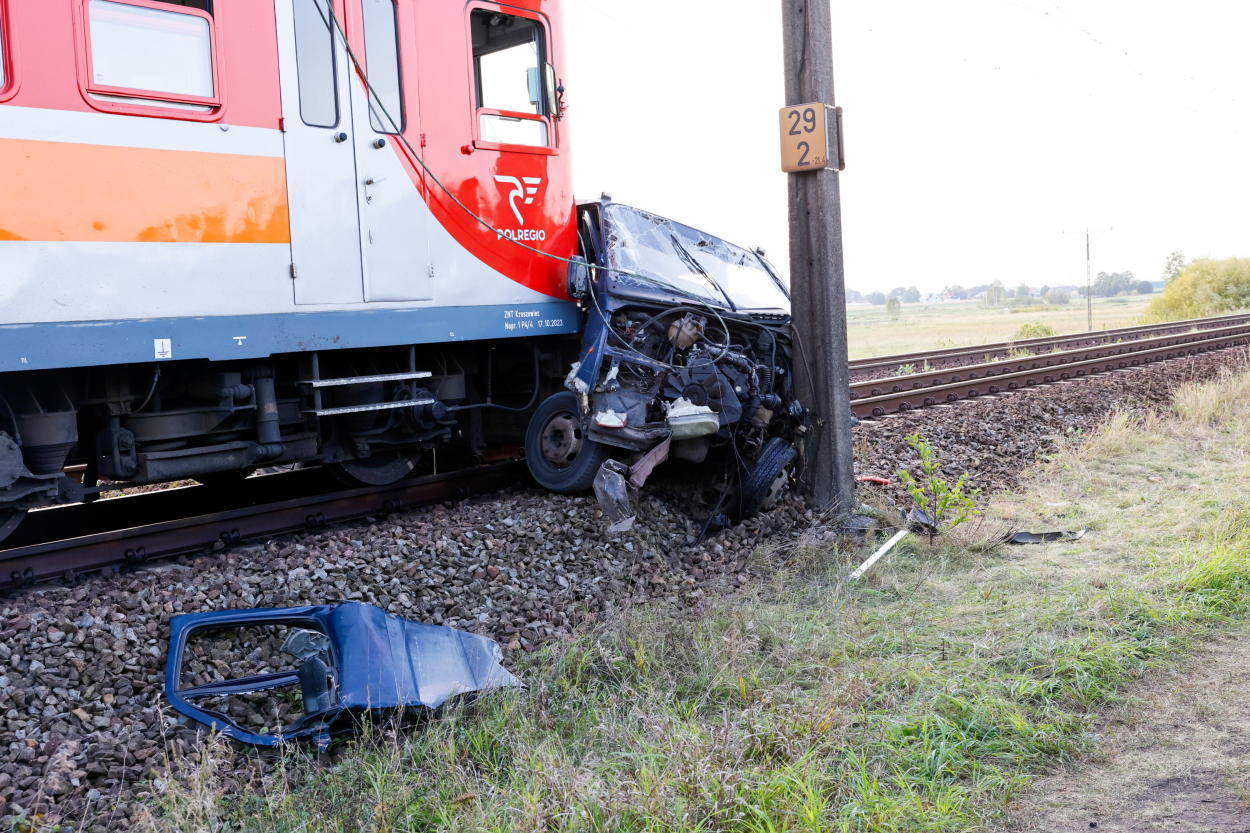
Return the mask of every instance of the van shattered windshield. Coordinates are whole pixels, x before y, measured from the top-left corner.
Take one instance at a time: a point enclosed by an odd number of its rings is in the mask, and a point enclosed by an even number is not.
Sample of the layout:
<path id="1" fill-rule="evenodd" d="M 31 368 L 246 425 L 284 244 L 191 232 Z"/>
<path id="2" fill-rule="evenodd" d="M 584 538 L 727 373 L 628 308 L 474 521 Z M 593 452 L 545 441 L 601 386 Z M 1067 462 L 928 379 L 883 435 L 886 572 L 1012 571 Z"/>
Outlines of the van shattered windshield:
<path id="1" fill-rule="evenodd" d="M 654 278 L 658 283 L 733 310 L 773 310 L 790 311 L 790 300 L 785 288 L 766 263 L 759 255 L 679 223 L 625 205 L 609 204 L 603 207 L 608 266 Z"/>

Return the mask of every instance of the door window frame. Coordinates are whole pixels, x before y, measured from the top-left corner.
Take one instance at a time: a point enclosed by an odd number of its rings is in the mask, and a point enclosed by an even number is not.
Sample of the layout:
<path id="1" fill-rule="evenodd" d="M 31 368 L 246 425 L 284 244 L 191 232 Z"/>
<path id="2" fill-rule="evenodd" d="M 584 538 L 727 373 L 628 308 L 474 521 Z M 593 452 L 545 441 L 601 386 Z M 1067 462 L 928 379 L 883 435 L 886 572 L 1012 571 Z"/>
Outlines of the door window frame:
<path id="1" fill-rule="evenodd" d="M 545 14 L 490 0 L 472 0 L 466 7 L 465 28 L 468 47 L 468 64 L 473 145 L 476 149 L 544 155 L 555 155 L 559 153 L 560 140 L 558 121 L 552 113 L 558 102 L 547 101 L 546 81 L 540 81 L 546 111 L 540 115 L 501 110 L 478 105 L 478 81 L 472 36 L 472 13 L 477 10 L 495 11 L 512 16 L 533 20 L 538 24 L 543 34 L 543 48 L 539 58 L 539 72 L 542 79 L 546 79 L 547 65 L 553 65 L 554 46 L 550 21 Z M 487 141 L 482 138 L 481 115 L 490 115 L 544 122 L 547 129 L 547 143 L 543 145 L 529 145 Z"/>
<path id="2" fill-rule="evenodd" d="M 408 86 L 405 77 L 406 66 L 404 57 L 400 3 L 396 0 L 390 0 L 393 16 L 395 37 L 394 46 L 399 113 L 398 114 L 398 130 L 379 129 L 378 125 L 384 126 L 380 111 L 377 115 L 378 126 L 374 124 L 373 100 L 381 96 L 375 96 L 371 89 L 365 88 L 367 119 L 370 129 L 375 133 L 381 135 L 403 135 L 408 128 L 408 110 L 406 98 Z M 369 39 L 363 4 L 359 4 L 362 53 L 366 76 L 372 78 L 369 64 Z M 392 117 L 397 115 L 391 112 Z"/>
<path id="3" fill-rule="evenodd" d="M 332 88 L 331 93 L 333 97 L 335 116 L 333 124 L 319 124 L 308 122 L 304 115 L 305 88 L 299 75 L 301 53 L 298 18 L 292 3 L 292 33 L 293 55 L 296 72 L 296 91 L 300 122 L 309 128 L 333 130 L 343 124 L 343 103 L 340 99 L 340 69 L 339 50 L 339 37 L 332 22 L 328 25 L 327 33 L 329 37 Z M 334 7 L 336 0 L 325 0 L 327 8 L 338 14 Z"/>
<path id="4" fill-rule="evenodd" d="M 214 96 L 207 97 L 98 84 L 94 82 L 91 34 L 90 29 L 90 0 L 80 0 L 76 5 L 75 27 L 78 38 L 78 77 L 80 92 L 89 105 L 98 110 L 125 114 L 199 121 L 215 121 L 220 119 L 226 104 L 219 54 L 217 25 L 213 15 L 192 7 L 178 6 L 156 0 L 108 0 L 119 4 L 197 17 L 207 21 L 213 78 Z M 174 106 L 162 107 L 161 103 L 209 108 L 203 110 Z M 100 98 L 100 96 L 113 96 L 134 101 Z"/>

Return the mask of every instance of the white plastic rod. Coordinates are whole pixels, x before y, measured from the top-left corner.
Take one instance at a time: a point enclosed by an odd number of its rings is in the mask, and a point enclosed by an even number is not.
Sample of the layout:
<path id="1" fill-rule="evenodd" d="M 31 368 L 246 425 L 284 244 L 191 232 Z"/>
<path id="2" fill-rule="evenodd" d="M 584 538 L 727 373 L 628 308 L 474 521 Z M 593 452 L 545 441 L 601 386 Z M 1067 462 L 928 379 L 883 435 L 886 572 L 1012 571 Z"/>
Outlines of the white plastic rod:
<path id="1" fill-rule="evenodd" d="M 910 532 L 905 528 L 900 530 L 850 574 L 848 581 L 855 581 L 861 577 L 880 559 L 892 549 Z"/>

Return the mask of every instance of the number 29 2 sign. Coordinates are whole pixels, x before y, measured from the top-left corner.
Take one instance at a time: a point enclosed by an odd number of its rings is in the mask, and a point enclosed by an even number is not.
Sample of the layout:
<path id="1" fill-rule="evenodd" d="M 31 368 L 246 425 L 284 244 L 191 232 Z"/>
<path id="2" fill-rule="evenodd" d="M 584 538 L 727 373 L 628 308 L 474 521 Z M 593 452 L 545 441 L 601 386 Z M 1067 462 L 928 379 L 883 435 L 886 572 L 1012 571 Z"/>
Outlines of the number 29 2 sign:
<path id="1" fill-rule="evenodd" d="M 782 108 L 780 114 L 782 170 L 791 173 L 841 168 L 839 154 L 837 108 L 821 103 L 811 103 Z"/>

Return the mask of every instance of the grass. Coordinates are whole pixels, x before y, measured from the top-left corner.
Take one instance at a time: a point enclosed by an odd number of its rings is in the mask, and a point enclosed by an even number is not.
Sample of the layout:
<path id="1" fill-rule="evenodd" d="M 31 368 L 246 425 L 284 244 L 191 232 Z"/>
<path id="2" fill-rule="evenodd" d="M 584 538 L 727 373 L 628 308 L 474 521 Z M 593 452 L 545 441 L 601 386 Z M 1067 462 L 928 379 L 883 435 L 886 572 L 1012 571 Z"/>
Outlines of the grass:
<path id="1" fill-rule="evenodd" d="M 1144 419 L 1116 414 L 1079 449 L 1061 452 L 1022 492 L 997 499 L 978 530 L 949 534 L 934 547 L 912 540 L 854 587 L 839 580 L 864 550 L 840 551 L 817 529 L 792 551 L 758 555 L 760 571 L 774 577 L 751 590 L 722 594 L 694 613 L 649 606 L 523 661 L 520 670 L 530 689 L 491 697 L 406 735 L 379 734 L 348 748 L 339 764 L 325 768 L 291 754 L 254 788 L 228 791 L 215 766 L 231 756 L 218 745 L 161 797 L 151 826 L 157 830 L 328 831 L 588 831 L 593 832 L 968 831 L 997 816 L 1031 775 L 1086 750 L 1092 720 L 1123 699 L 1126 685 L 1229 621 L 1250 619 L 1250 499 L 1243 488 L 1250 474 L 1250 375 L 1216 385 L 1193 385 L 1179 392 L 1175 416 Z M 1035 530 L 1090 527 L 1079 542 L 1007 549 L 988 546 L 986 530 L 1004 525 Z"/>
<path id="2" fill-rule="evenodd" d="M 1038 323 L 1052 327 L 1058 335 L 1087 330 L 1087 312 L 1084 299 L 1076 298 L 1069 305 L 1059 306 L 988 309 L 980 302 L 956 302 L 941 304 L 904 304 L 899 320 L 891 320 L 883 306 L 855 306 L 848 308 L 848 334 L 850 357 L 854 359 L 876 356 L 1009 341 L 1023 323 Z M 1094 298 L 1094 329 L 1101 330 L 1138 325 L 1153 295 L 1137 295 L 1111 298 Z"/>

